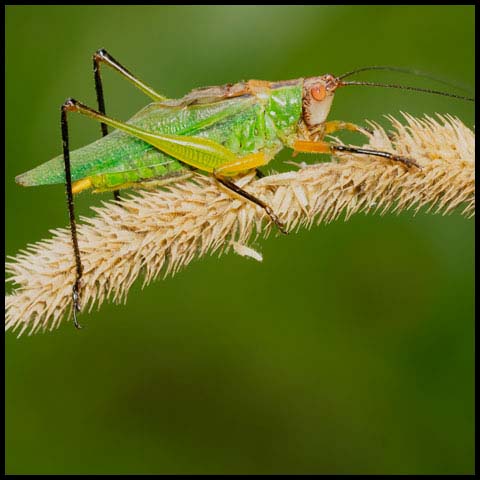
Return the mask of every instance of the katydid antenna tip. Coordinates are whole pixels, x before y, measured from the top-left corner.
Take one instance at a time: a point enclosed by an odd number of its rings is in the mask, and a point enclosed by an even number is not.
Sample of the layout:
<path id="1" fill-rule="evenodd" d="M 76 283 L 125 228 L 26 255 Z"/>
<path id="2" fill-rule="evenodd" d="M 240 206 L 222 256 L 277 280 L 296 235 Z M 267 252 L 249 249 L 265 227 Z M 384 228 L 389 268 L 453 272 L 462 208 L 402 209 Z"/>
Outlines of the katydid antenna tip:
<path id="1" fill-rule="evenodd" d="M 345 82 L 338 79 L 338 86 L 347 86 L 351 85 L 366 86 L 377 87 L 390 88 L 394 88 L 432 94 L 444 96 L 458 99 L 468 101 L 475 102 L 475 97 L 468 97 L 450 93 L 436 90 L 417 87 L 394 84 L 388 84 L 373 82 L 355 81 L 351 81 Z"/>

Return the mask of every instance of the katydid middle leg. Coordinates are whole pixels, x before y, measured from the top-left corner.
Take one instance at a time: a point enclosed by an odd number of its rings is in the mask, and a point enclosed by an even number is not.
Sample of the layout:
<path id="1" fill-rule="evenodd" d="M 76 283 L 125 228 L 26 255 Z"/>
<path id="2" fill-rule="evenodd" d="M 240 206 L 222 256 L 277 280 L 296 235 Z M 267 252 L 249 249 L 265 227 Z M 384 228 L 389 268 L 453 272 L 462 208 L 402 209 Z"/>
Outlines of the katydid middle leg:
<path id="1" fill-rule="evenodd" d="M 118 72 L 140 90 L 155 101 L 162 101 L 167 98 L 156 92 L 133 75 L 122 65 L 116 60 L 104 49 L 98 49 L 93 56 L 93 67 L 96 93 L 99 113 L 106 115 L 103 87 L 100 70 L 101 63 L 104 63 Z M 108 125 L 102 122 L 100 123 L 102 136 L 106 136 L 108 133 Z M 115 200 L 120 200 L 119 195 L 119 190 L 115 190 L 113 192 Z"/>
<path id="2" fill-rule="evenodd" d="M 274 213 L 273 209 L 266 203 L 235 184 L 234 182 L 226 178 L 214 173 L 216 180 L 230 190 L 234 192 L 259 206 L 263 208 L 272 221 L 279 229 L 284 235 L 288 233 L 283 223 L 279 220 L 278 216 Z"/>
<path id="3" fill-rule="evenodd" d="M 213 171 L 216 180 L 229 189 L 241 196 L 263 208 L 272 221 L 284 235 L 288 233 L 283 224 L 270 206 L 262 200 L 256 197 L 240 187 L 226 177 L 226 175 L 235 173 L 254 168 L 257 176 L 261 178 L 265 175 L 257 168 L 266 163 L 266 158 L 255 154 L 241 158 L 233 162 L 225 164 Z"/>

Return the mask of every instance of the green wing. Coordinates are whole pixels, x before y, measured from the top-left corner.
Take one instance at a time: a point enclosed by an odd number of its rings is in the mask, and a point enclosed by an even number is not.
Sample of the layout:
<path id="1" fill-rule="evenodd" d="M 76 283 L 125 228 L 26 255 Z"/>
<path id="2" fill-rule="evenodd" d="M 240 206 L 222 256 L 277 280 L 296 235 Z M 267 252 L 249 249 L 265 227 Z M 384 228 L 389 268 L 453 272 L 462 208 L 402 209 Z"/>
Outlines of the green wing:
<path id="1" fill-rule="evenodd" d="M 100 176 L 125 172 L 137 172 L 138 179 L 175 174 L 189 169 L 185 165 L 172 157 L 161 152 L 147 143 L 121 131 L 115 130 L 106 136 L 86 146 L 71 152 L 71 170 L 73 182 L 87 177 Z M 230 119 L 244 116 L 256 102 L 253 97 L 240 97 L 210 104 L 187 106 L 170 106 L 159 103 L 150 104 L 129 120 L 128 123 L 152 132 L 181 135 L 193 135 L 208 136 L 209 129 L 214 137 L 219 137 L 219 129 L 215 127 L 220 123 L 228 123 Z M 16 182 L 24 186 L 30 186 L 65 183 L 63 155 L 61 155 L 37 167 L 16 177 Z"/>

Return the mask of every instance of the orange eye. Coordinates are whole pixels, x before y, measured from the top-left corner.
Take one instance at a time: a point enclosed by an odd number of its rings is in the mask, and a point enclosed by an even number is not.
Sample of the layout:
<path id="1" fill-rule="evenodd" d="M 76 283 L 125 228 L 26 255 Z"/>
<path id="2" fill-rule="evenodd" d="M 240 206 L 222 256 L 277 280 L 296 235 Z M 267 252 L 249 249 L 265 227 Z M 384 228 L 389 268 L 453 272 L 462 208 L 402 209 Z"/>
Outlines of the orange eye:
<path id="1" fill-rule="evenodd" d="M 325 99 L 327 93 L 326 90 L 325 86 L 323 84 L 319 84 L 312 87 L 310 92 L 313 98 L 317 101 L 321 101 Z"/>

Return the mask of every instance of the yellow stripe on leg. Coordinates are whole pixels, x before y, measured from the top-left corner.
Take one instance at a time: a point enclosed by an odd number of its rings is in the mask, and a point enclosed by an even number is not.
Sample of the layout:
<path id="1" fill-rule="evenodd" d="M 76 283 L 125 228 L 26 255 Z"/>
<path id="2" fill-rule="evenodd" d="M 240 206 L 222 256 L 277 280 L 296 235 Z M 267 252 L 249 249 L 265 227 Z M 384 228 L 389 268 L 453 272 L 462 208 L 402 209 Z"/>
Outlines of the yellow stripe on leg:
<path id="1" fill-rule="evenodd" d="M 77 181 L 72 184 L 72 193 L 75 194 L 82 192 L 84 190 L 88 189 L 92 187 L 92 182 L 90 176 L 85 178 Z"/>
<path id="2" fill-rule="evenodd" d="M 227 176 L 231 176 L 244 171 L 253 169 L 267 164 L 269 160 L 267 156 L 263 152 L 259 152 L 240 157 L 236 160 L 222 165 L 215 169 L 215 174 Z"/>

